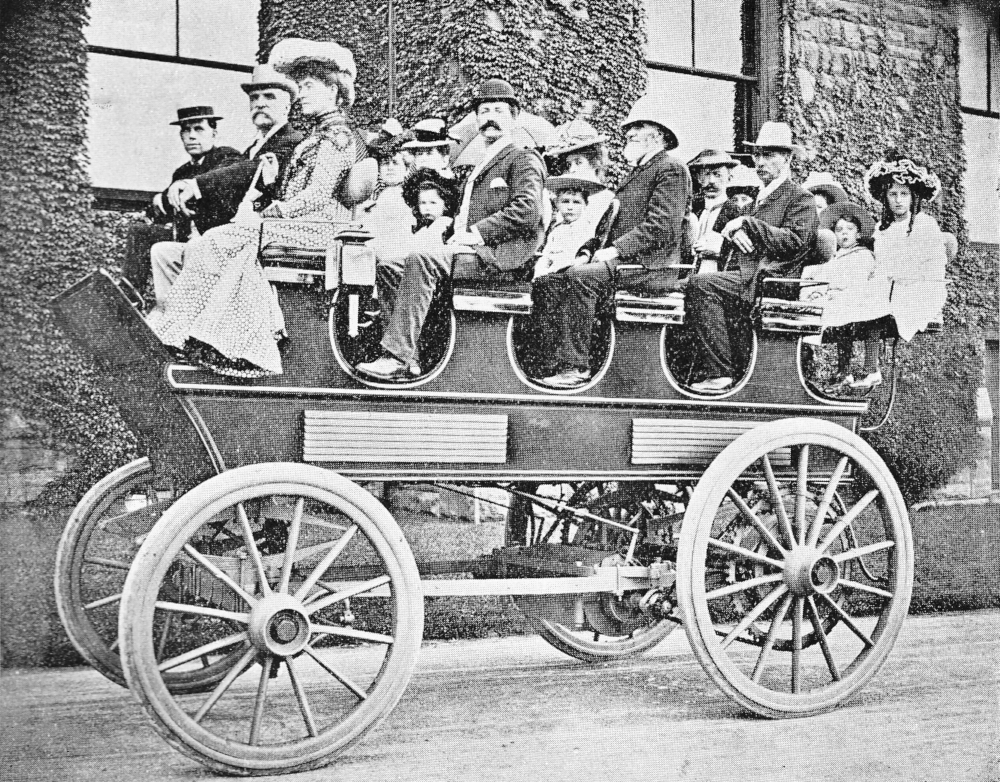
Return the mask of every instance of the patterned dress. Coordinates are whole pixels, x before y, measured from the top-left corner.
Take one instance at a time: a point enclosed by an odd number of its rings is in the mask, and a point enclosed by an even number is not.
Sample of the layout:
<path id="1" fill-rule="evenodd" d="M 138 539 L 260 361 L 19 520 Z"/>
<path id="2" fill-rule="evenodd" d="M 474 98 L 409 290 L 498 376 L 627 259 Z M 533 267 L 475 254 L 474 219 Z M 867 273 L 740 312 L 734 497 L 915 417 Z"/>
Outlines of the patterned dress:
<path id="1" fill-rule="evenodd" d="M 336 198 L 343 179 L 357 159 L 359 144 L 340 113 L 321 118 L 311 134 L 297 147 L 282 180 L 280 199 L 265 210 L 262 216 L 286 218 L 289 222 L 267 222 L 260 226 L 230 224 L 213 229 L 186 246 L 182 270 L 166 299 L 150 311 L 147 322 L 164 344 L 180 348 L 203 342 L 227 361 L 213 367 L 224 373 L 248 376 L 282 373 L 277 340 L 283 336 L 284 322 L 275 291 L 265 277 L 258 261 L 258 247 L 272 243 L 303 247 L 324 247 L 332 245 L 337 223 L 350 222 L 352 212 Z"/>

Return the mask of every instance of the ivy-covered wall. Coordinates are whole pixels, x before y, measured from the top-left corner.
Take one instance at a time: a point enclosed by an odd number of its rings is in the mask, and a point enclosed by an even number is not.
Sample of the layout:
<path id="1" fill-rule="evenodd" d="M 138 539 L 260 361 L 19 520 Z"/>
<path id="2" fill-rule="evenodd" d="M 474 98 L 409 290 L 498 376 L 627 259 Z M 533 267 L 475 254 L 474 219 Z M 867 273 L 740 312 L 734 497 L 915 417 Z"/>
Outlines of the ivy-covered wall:
<path id="1" fill-rule="evenodd" d="M 944 229 L 958 236 L 960 252 L 946 273 L 950 281 L 944 333 L 900 344 L 900 384 L 896 410 L 887 427 L 868 437 L 893 468 L 905 494 L 912 500 L 930 493 L 964 465 L 977 428 L 975 392 L 983 382 L 984 329 L 997 325 L 996 247 L 969 246 L 963 214 L 965 197 L 962 180 L 966 165 L 962 145 L 958 71 L 958 24 L 955 5 L 929 0 L 786 0 L 784 15 L 789 47 L 780 108 L 808 153 L 804 170 L 831 171 L 857 201 L 868 203 L 877 217 L 879 209 L 864 192 L 863 172 L 891 146 L 922 161 L 940 176 L 943 186 L 939 199 L 926 207 Z"/>
<path id="2" fill-rule="evenodd" d="M 46 301 L 100 263 L 107 235 L 95 221 L 86 167 L 87 95 L 87 55 L 83 36 L 88 0 L 9 0 L 0 7 L 0 97 L 5 125 L 4 153 L 0 158 L 0 243 L 4 250 L 0 258 L 0 395 L 42 426 L 41 430 L 63 450 L 76 450 L 74 477 L 50 491 L 71 500 L 130 455 L 134 440 L 92 382 L 87 361 L 81 361 L 60 336 L 46 312 Z"/>

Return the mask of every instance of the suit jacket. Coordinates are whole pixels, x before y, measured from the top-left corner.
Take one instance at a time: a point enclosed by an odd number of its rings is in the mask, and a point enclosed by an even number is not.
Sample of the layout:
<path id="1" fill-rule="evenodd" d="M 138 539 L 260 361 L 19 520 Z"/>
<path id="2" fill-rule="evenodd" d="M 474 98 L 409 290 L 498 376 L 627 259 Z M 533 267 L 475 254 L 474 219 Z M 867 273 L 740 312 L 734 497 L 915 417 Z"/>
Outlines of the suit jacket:
<path id="1" fill-rule="evenodd" d="M 543 165 L 537 153 L 511 145 L 501 151 L 473 181 L 468 219 L 468 229 L 476 228 L 486 244 L 476 249 L 483 264 L 507 272 L 518 269 L 529 263 L 542 242 L 544 235 L 542 216 L 542 190 L 544 178 Z"/>
<path id="2" fill-rule="evenodd" d="M 171 182 L 175 182 L 182 179 L 194 179 L 198 174 L 229 165 L 241 159 L 241 154 L 234 148 L 217 146 L 208 151 L 197 165 L 192 159 L 174 171 Z M 167 190 L 161 194 L 163 206 L 169 216 L 174 219 L 178 227 L 178 241 L 186 241 L 190 233 L 190 225 L 192 221 L 201 233 L 229 221 L 233 214 L 226 217 L 220 212 L 213 209 L 204 209 L 200 204 L 193 218 L 187 218 L 174 214 L 167 199 Z"/>
<path id="3" fill-rule="evenodd" d="M 732 269 L 738 262 L 746 300 L 753 301 L 760 281 L 764 277 L 799 277 L 804 261 L 814 251 L 819 220 L 812 194 L 791 180 L 786 180 L 774 192 L 755 205 L 745 221 L 743 228 L 754 244 L 754 250 L 749 253 L 737 252 L 728 240 L 723 244 L 723 255 L 733 249 L 733 257 L 726 267 Z"/>
<path id="4" fill-rule="evenodd" d="M 598 249 L 613 245 L 619 252 L 620 258 L 610 265 L 612 273 L 618 264 L 641 264 L 649 270 L 661 270 L 682 262 L 683 220 L 691 195 L 692 187 L 691 178 L 686 165 L 664 151 L 660 151 L 647 161 L 633 168 L 617 190 L 616 197 L 620 205 L 616 214 L 609 209 L 599 223 L 594 239 L 582 248 L 582 254 L 591 255 Z"/>
<path id="5" fill-rule="evenodd" d="M 262 207 L 274 200 L 280 179 L 287 169 L 295 148 L 304 138 L 302 133 L 287 123 L 265 141 L 252 157 L 248 156 L 249 148 L 242 155 L 243 159 L 221 168 L 217 168 L 195 177 L 201 196 L 197 204 L 199 212 L 204 211 L 216 225 L 229 222 L 236 213 L 240 203 L 248 191 L 259 164 L 260 155 L 271 152 L 275 155 L 279 164 L 279 178 L 269 187 L 257 184 L 262 196 L 259 202 Z"/>

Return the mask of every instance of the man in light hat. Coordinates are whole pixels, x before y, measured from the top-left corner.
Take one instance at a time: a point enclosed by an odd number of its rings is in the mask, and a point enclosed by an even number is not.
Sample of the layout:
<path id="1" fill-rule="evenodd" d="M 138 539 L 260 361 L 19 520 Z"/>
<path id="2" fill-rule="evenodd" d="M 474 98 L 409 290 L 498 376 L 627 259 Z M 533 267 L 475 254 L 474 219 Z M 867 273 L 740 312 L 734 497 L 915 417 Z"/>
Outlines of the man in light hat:
<path id="1" fill-rule="evenodd" d="M 702 380 L 691 386 L 698 393 L 716 394 L 726 392 L 744 370 L 748 355 L 748 335 L 752 333 L 751 312 L 760 281 L 766 277 L 798 277 L 804 260 L 814 249 L 819 220 L 812 194 L 790 179 L 790 160 L 797 146 L 792 143 L 791 130 L 787 123 L 765 122 L 755 143 L 746 143 L 753 148 L 756 171 L 763 184 L 749 215 L 733 219 L 720 231 L 724 239 L 722 254 L 733 253 L 727 269 L 721 273 L 692 275 L 687 285 L 686 310 L 701 360 Z"/>
<path id="2" fill-rule="evenodd" d="M 400 273 L 393 265 L 379 266 L 379 287 L 384 327 L 381 358 L 356 366 L 361 373 L 382 380 L 405 380 L 420 375 L 417 353 L 419 339 L 437 286 L 449 275 L 459 279 L 495 278 L 499 281 L 525 276 L 544 235 L 541 200 L 544 169 L 540 156 L 513 143 L 512 134 L 521 103 L 511 85 L 502 79 L 490 79 L 481 84 L 473 102 L 480 133 L 486 144 L 485 156 L 472 170 L 464 185 L 461 206 L 455 218 L 453 236 L 441 247 L 424 246 L 408 255 Z"/>
<path id="3" fill-rule="evenodd" d="M 692 212 L 697 222 L 692 250 L 701 258 L 701 272 L 716 271 L 721 250 L 723 238 L 720 232 L 730 217 L 723 209 L 728 199 L 728 187 L 733 170 L 740 162 L 722 150 L 705 149 L 688 162 L 688 167 L 698 186 L 692 205 Z"/>
<path id="4" fill-rule="evenodd" d="M 303 134 L 289 124 L 288 119 L 292 102 L 298 95 L 295 83 L 266 64 L 255 67 L 250 81 L 240 86 L 248 96 L 251 119 L 257 131 L 255 139 L 242 155 L 244 159 L 199 174 L 192 178 L 175 181 L 166 192 L 171 208 L 187 215 L 199 213 L 210 223 L 221 225 L 231 221 L 253 185 L 255 199 L 260 207 L 266 206 L 274 197 L 279 178 L 270 186 L 254 180 L 261 161 L 272 158 L 280 174 L 286 169 L 295 148 L 303 138 Z M 183 266 L 183 243 L 166 241 L 154 245 L 151 250 L 151 261 L 156 299 L 163 300 Z"/>
<path id="5" fill-rule="evenodd" d="M 534 283 L 532 296 L 537 312 L 533 313 L 542 327 L 552 374 L 540 382 L 559 389 L 581 386 L 591 378 L 590 347 L 595 315 L 600 303 L 613 295 L 616 267 L 621 264 L 639 264 L 645 269 L 630 276 L 627 284 L 630 290 L 658 293 L 669 289 L 677 280 L 676 264 L 680 263 L 684 216 L 691 193 L 691 179 L 685 164 L 668 154 L 679 142 L 662 117 L 662 102 L 648 95 L 638 100 L 622 124 L 626 139 L 623 155 L 633 168 L 617 190 L 615 200 L 598 223 L 594 238 L 577 253 L 582 263 L 559 273 L 545 275 Z"/>
<path id="6" fill-rule="evenodd" d="M 457 141 L 449 136 L 445 121 L 438 117 L 430 117 L 421 120 L 415 124 L 411 131 L 413 138 L 403 144 L 402 148 L 413 155 L 413 165 L 415 169 L 430 169 L 449 177 L 453 176 L 450 165 L 452 143 Z"/>
<path id="7" fill-rule="evenodd" d="M 143 289 L 150 274 L 150 250 L 155 243 L 175 239 L 186 241 L 190 236 L 192 222 L 200 233 L 226 221 L 216 222 L 216 215 L 189 215 L 173 210 L 168 197 L 168 189 L 155 196 L 147 214 L 153 224 L 138 224 L 130 227 L 126 242 L 123 276 L 137 289 Z M 216 146 L 217 122 L 223 118 L 216 114 L 211 106 L 195 106 L 177 109 L 177 120 L 169 124 L 179 127 L 179 135 L 190 160 L 174 171 L 171 182 L 176 182 L 236 161 L 241 156 L 237 150 L 226 146 Z M 164 224 L 171 220 L 175 221 L 173 231 Z"/>

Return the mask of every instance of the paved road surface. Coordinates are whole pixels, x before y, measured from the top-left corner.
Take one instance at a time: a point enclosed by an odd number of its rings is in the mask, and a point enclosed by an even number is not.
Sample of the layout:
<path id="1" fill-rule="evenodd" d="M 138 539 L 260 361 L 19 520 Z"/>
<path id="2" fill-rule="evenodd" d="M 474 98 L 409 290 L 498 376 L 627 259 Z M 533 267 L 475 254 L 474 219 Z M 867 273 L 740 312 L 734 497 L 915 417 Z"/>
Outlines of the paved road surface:
<path id="1" fill-rule="evenodd" d="M 1000 780 L 1000 700 L 1000 611 L 908 618 L 888 664 L 857 697 L 833 713 L 801 720 L 767 721 L 749 716 L 717 690 L 691 656 L 681 629 L 645 658 L 615 665 L 587 666 L 568 659 L 536 637 L 424 645 L 415 675 L 400 705 L 378 729 L 329 768 L 270 780 L 354 782 L 465 780 L 639 780 L 867 782 Z M 0 687 L 0 781 L 117 782 L 222 779 L 167 747 L 150 727 L 129 694 L 87 668 L 49 672 L 5 672 Z"/>

